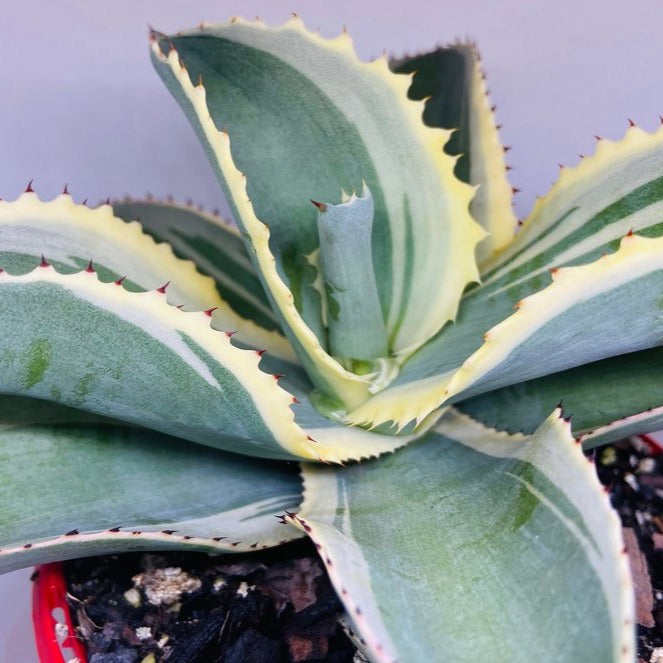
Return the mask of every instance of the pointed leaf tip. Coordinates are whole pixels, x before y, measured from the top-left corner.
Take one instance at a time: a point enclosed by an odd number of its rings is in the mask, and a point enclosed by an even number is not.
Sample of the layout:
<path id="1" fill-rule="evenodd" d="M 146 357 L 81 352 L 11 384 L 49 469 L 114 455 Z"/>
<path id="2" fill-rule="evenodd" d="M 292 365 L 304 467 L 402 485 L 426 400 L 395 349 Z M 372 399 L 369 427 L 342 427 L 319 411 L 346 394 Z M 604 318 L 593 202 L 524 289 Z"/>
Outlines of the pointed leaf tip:
<path id="1" fill-rule="evenodd" d="M 318 202 L 314 200 L 311 199 L 311 203 L 322 213 L 326 212 L 328 206 L 324 203 Z"/>
<path id="2" fill-rule="evenodd" d="M 162 294 L 165 294 L 167 289 L 170 284 L 170 280 L 163 284 L 163 285 L 156 289 L 156 291 Z"/>
<path id="3" fill-rule="evenodd" d="M 25 189 L 25 193 L 34 193 L 33 185 L 34 179 L 31 179 L 28 183 Z"/>

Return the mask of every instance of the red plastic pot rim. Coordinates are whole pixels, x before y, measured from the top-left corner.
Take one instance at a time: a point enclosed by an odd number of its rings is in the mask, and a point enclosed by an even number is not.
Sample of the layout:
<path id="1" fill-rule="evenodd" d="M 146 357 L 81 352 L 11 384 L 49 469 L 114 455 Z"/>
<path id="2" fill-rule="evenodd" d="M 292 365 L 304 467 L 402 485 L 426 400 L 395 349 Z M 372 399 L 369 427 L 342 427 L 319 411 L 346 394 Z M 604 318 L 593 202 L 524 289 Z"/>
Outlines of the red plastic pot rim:
<path id="1" fill-rule="evenodd" d="M 656 456 L 663 453 L 663 442 L 659 441 L 657 438 L 661 437 L 661 433 L 657 433 L 655 438 L 654 434 L 646 434 L 635 436 L 644 442 L 649 448 L 651 456 Z"/>
<path id="2" fill-rule="evenodd" d="M 37 651 L 41 663 L 85 663 L 87 659 L 85 648 L 76 636 L 69 607 L 66 601 L 66 586 L 61 563 L 52 563 L 36 567 L 33 583 L 32 596 L 32 617 Z"/>

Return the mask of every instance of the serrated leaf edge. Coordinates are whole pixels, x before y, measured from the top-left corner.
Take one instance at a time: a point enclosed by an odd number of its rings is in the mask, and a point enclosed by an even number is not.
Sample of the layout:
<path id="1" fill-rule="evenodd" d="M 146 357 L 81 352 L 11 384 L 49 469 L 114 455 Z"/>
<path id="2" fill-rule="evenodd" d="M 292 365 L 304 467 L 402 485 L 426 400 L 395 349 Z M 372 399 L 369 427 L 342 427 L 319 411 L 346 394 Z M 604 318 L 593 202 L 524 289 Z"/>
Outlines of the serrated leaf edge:
<path id="1" fill-rule="evenodd" d="M 552 282 L 546 287 L 521 300 L 516 306 L 516 312 L 485 332 L 483 345 L 465 361 L 453 376 L 441 397 L 446 400 L 459 394 L 507 357 L 518 344 L 524 341 L 541 326 L 568 308 L 570 302 L 580 302 L 609 291 L 648 273 L 657 266 L 663 268 L 663 237 L 647 238 L 630 233 L 623 237 L 617 250 L 611 254 L 607 254 L 592 262 L 581 265 L 564 267 L 551 270 Z"/>
<path id="2" fill-rule="evenodd" d="M 110 203 L 103 203 L 93 209 L 83 204 L 77 204 L 68 193 L 62 194 L 49 201 L 40 199 L 37 193 L 31 188 L 12 201 L 0 200 L 0 225 L 5 217 L 9 223 L 36 218 L 48 224 L 74 226 L 84 233 L 92 229 L 113 240 L 118 247 L 129 244 L 146 264 L 151 264 L 154 271 L 166 273 L 171 280 L 177 280 L 180 290 L 190 290 L 195 297 L 195 302 L 214 309 L 213 320 L 216 327 L 236 331 L 243 342 L 254 347 L 269 349 L 272 354 L 288 361 L 297 361 L 291 346 L 281 334 L 264 330 L 254 323 L 239 316 L 219 294 L 212 278 L 201 273 L 193 261 L 177 257 L 168 242 L 158 242 L 143 229 L 139 221 L 125 221 L 114 214 Z M 95 255 L 84 256 L 94 262 Z M 175 303 L 187 306 L 187 302 L 179 301 Z M 128 273 L 127 278 L 132 279 L 132 275 Z"/>
<path id="3" fill-rule="evenodd" d="M 171 49 L 167 56 L 163 54 L 157 41 L 153 39 L 151 45 L 153 57 L 170 68 L 171 72 L 180 85 L 183 92 L 195 110 L 202 130 L 214 156 L 232 191 L 235 204 L 240 211 L 255 250 L 255 258 L 273 296 L 279 301 L 282 315 L 295 336 L 322 371 L 331 391 L 338 396 L 343 395 L 347 403 L 359 403 L 364 401 L 368 394 L 368 381 L 346 370 L 325 351 L 314 332 L 304 324 L 295 306 L 293 295 L 276 270 L 275 261 L 269 246 L 270 231 L 268 226 L 257 218 L 246 188 L 246 176 L 236 168 L 231 152 L 229 136 L 226 132 L 217 130 L 206 105 L 206 91 L 202 82 L 194 86 L 175 49 Z"/>
<path id="4" fill-rule="evenodd" d="M 555 203 L 556 198 L 572 188 L 596 177 L 613 165 L 624 163 L 644 150 L 649 150 L 658 146 L 663 147 L 663 124 L 656 131 L 649 132 L 636 125 L 630 125 L 621 139 L 615 140 L 601 138 L 597 140 L 593 154 L 581 157 L 580 161 L 576 166 L 570 167 L 560 165 L 558 176 L 555 182 L 545 195 L 537 197 L 532 210 L 523 222 L 516 241 L 496 254 L 482 265 L 481 273 L 486 286 L 503 275 L 505 270 L 512 269 L 515 265 L 511 260 L 513 251 L 518 250 L 524 241 L 535 242 L 539 233 L 547 229 L 537 225 L 537 219 L 542 212 Z"/>
<path id="5" fill-rule="evenodd" d="M 157 320 L 166 328 L 185 333 L 203 348 L 213 358 L 229 370 L 248 392 L 254 396 L 253 403 L 273 435 L 284 449 L 299 457 L 317 459 L 318 455 L 307 435 L 295 422 L 292 406 L 294 397 L 279 385 L 275 376 L 263 372 L 259 367 L 263 352 L 238 347 L 231 342 L 232 333 L 224 333 L 211 327 L 211 314 L 207 311 L 187 311 L 166 302 L 165 288 L 144 292 L 128 292 L 121 283 L 99 281 L 96 272 L 86 270 L 73 274 L 60 274 L 46 262 L 25 275 L 15 276 L 2 272 L 0 276 L 0 288 L 6 283 L 29 283 L 48 282 L 72 291 L 79 297 L 84 297 L 94 305 L 99 306 L 98 301 L 113 302 L 122 310 L 129 308 L 139 308 L 153 320 Z"/>
<path id="6" fill-rule="evenodd" d="M 596 572 L 603 584 L 606 595 L 611 582 L 618 582 L 618 596 L 623 612 L 619 615 L 610 614 L 617 658 L 622 663 L 635 660 L 635 614 L 634 591 L 628 558 L 624 545 L 619 518 L 612 507 L 609 496 L 599 480 L 592 461 L 583 454 L 580 443 L 572 437 L 570 421 L 564 418 L 561 408 L 557 408 L 543 425 L 551 425 L 559 429 L 568 442 L 572 458 L 577 467 L 585 476 L 587 483 L 606 507 L 606 530 L 614 551 L 618 551 L 618 578 L 603 578 L 597 568 Z M 299 528 L 311 537 L 326 568 L 331 581 L 345 606 L 349 617 L 363 637 L 363 641 L 377 663 L 397 663 L 397 656 L 393 653 L 395 649 L 382 637 L 376 636 L 364 618 L 361 607 L 345 587 L 330 556 L 316 540 L 316 525 L 298 514 L 307 512 L 307 492 L 306 469 L 315 473 L 319 468 L 302 463 L 303 496 L 299 512 L 288 514 L 286 521 Z M 463 439 L 450 435 L 458 442 L 485 454 L 501 457 L 505 455 L 483 443 L 486 432 L 513 449 L 514 445 L 525 444 L 529 436 L 520 433 L 512 434 L 494 429 L 450 407 L 447 411 L 453 429 L 455 419 L 470 425 L 463 427 L 464 433 L 474 430 L 475 435 L 463 435 Z M 435 428 L 444 436 L 447 420 L 443 417 Z M 554 484 L 559 485 L 558 477 L 550 476 L 545 467 L 537 466 Z M 518 450 L 509 450 L 508 456 L 520 457 Z"/>
<path id="7" fill-rule="evenodd" d="M 570 419 L 565 418 L 561 407 L 557 407 L 541 426 L 551 425 L 558 429 L 568 442 L 572 460 L 580 472 L 585 476 L 586 484 L 591 487 L 597 497 L 604 503 L 606 511 L 604 522 L 604 530 L 611 541 L 612 549 L 618 552 L 618 578 L 605 578 L 597 571 L 606 593 L 611 583 L 617 583 L 619 596 L 623 611 L 619 616 L 612 615 L 616 652 L 621 662 L 633 661 L 635 657 L 635 611 L 634 590 L 628 557 L 624 544 L 619 516 L 612 506 L 609 494 L 598 478 L 592 459 L 583 453 L 581 444 L 572 434 Z M 467 415 L 451 408 L 454 417 L 470 423 L 478 430 L 482 429 L 510 444 L 525 441 L 529 436 L 520 433 L 512 434 L 489 427 Z M 492 455 L 490 447 L 482 443 L 480 434 L 473 440 L 466 437 L 458 441 L 482 453 Z M 554 485 L 560 485 L 560 478 L 556 476 L 543 465 L 536 466 Z M 520 459 L 521 455 L 516 451 L 512 456 Z M 443 431 L 444 418 L 440 427 Z M 501 456 L 498 450 L 494 455 Z"/>
<path id="8" fill-rule="evenodd" d="M 552 270 L 552 283 L 520 301 L 516 306 L 516 311 L 485 332 L 483 344 L 455 371 L 392 387 L 378 394 L 347 415 L 346 420 L 349 424 L 375 426 L 392 420 L 401 428 L 412 421 L 420 422 L 435 410 L 463 392 L 490 370 L 504 360 L 513 349 L 556 313 L 562 313 L 573 297 L 580 301 L 599 294 L 651 271 L 652 265 L 663 256 L 663 237 L 650 238 L 629 234 L 622 238 L 618 250 L 589 263 Z M 591 289 L 586 289 L 589 278 L 593 284 Z"/>

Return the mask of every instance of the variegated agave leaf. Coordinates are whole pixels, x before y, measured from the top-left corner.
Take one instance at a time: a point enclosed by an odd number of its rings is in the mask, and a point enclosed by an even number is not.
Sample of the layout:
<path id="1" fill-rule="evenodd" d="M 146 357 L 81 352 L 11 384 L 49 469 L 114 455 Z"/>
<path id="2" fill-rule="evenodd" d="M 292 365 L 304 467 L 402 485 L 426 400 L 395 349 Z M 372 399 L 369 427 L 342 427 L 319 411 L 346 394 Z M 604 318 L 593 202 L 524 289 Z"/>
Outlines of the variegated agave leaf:
<path id="1" fill-rule="evenodd" d="M 470 661 L 483 650 L 495 661 L 529 661 L 542 655 L 550 661 L 632 660 L 634 613 L 626 554 L 609 553 L 621 546 L 621 527 L 597 478 L 559 412 L 553 413 L 532 436 L 499 434 L 456 412 L 450 412 L 428 436 L 397 453 L 341 471 L 304 464 L 304 500 L 301 511 L 289 520 L 312 537 L 372 661 Z"/>
<path id="2" fill-rule="evenodd" d="M 453 160 L 442 152 L 450 132 L 425 128 L 420 120 L 422 105 L 407 100 L 408 77 L 391 74 L 385 58 L 366 65 L 358 60 L 346 34 L 330 42 L 306 31 L 298 18 L 270 31 L 263 24 L 237 21 L 168 38 L 154 34 L 152 53 L 155 66 L 196 128 L 218 173 L 259 273 L 307 372 L 318 388 L 347 408 L 358 405 L 369 396 L 372 381 L 382 381 L 382 371 L 350 371 L 339 359 L 357 359 L 337 346 L 335 356 L 328 352 L 321 300 L 325 293 L 316 283 L 316 252 L 319 246 L 315 211 L 310 198 L 325 204 L 343 203 L 343 193 L 360 193 L 366 185 L 372 195 L 374 210 L 370 254 L 362 258 L 373 263 L 377 299 L 366 306 L 380 306 L 384 319 L 382 346 L 393 356 L 406 354 L 426 341 L 454 316 L 463 288 L 478 277 L 472 255 L 483 234 L 467 213 L 472 191 L 453 176 Z M 250 74 L 244 63 L 255 62 Z"/>
<path id="3" fill-rule="evenodd" d="M 348 421 L 377 424 L 391 420 L 401 426 L 425 416 L 450 400 L 457 402 L 477 393 L 556 373 L 584 364 L 659 346 L 657 306 L 652 306 L 662 265 L 659 238 L 662 228 L 663 128 L 652 134 L 631 126 L 622 141 L 599 140 L 595 155 L 584 159 L 576 169 L 562 169 L 558 183 L 539 202 L 512 245 L 485 267 L 482 286 L 465 293 L 456 323 L 448 326 L 404 363 L 395 382 L 349 414 Z M 537 336 L 542 342 L 537 360 L 518 354 L 534 348 Z M 592 305 L 601 307 L 600 320 L 590 313 Z M 566 395 L 560 388 L 548 409 Z M 620 416 L 636 413 L 622 408 Z M 660 404 L 648 402 L 641 410 Z M 643 296 L 631 296 L 636 288 Z"/>
<path id="4" fill-rule="evenodd" d="M 426 101 L 422 119 L 427 125 L 454 130 L 444 148 L 447 153 L 457 157 L 454 173 L 462 181 L 477 187 L 470 205 L 471 214 L 487 231 L 488 235 L 477 247 L 477 259 L 480 267 L 514 240 L 517 222 L 512 206 L 512 194 L 518 190 L 511 187 L 507 177 L 508 167 L 505 162 L 505 150 L 499 138 L 493 107 L 488 97 L 484 75 L 476 45 L 471 43 L 457 43 L 435 51 L 392 61 L 390 65 L 395 72 L 414 74 L 409 91 L 410 98 Z"/>

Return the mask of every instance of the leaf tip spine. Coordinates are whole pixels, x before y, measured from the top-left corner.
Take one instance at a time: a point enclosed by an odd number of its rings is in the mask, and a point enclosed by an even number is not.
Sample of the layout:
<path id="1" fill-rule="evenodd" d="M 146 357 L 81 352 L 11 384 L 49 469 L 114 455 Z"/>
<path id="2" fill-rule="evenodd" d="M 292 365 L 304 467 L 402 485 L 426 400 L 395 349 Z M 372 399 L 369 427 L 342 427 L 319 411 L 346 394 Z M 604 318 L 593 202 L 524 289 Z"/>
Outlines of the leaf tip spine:
<path id="1" fill-rule="evenodd" d="M 312 199 L 309 201 L 322 213 L 326 212 L 328 206 L 324 203 L 319 202 Z"/>

